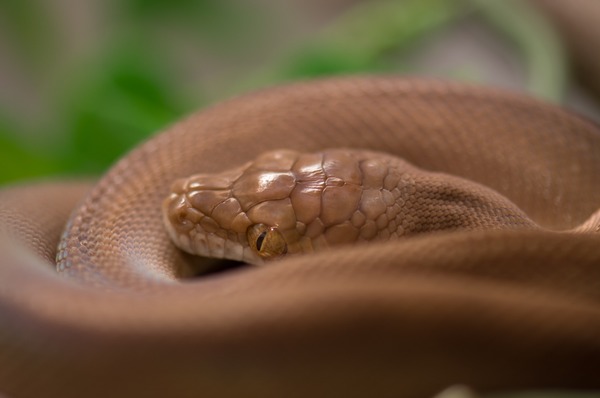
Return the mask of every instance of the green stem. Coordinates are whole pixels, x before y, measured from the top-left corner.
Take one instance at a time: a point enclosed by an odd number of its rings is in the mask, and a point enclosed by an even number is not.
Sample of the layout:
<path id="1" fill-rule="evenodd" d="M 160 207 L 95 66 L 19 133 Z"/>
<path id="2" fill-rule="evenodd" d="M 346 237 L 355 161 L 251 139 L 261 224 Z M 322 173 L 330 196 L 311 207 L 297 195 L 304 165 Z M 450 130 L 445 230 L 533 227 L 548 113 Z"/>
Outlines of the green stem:
<path id="1" fill-rule="evenodd" d="M 527 66 L 528 72 L 528 88 L 536 96 L 555 102 L 561 102 L 568 82 L 568 70 L 565 52 L 559 37 L 548 22 L 544 20 L 538 12 L 523 1 L 509 0 L 470 0 L 478 6 L 485 19 L 502 34 L 517 45 Z"/>

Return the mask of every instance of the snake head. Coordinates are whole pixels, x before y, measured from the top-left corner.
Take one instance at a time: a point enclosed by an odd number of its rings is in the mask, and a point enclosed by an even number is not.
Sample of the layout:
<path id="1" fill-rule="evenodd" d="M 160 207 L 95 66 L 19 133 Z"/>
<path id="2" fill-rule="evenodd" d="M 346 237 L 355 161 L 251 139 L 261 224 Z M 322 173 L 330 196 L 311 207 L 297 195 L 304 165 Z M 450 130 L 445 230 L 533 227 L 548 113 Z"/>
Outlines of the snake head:
<path id="1" fill-rule="evenodd" d="M 236 260 L 256 264 L 290 255 L 313 252 L 329 246 L 371 239 L 379 227 L 385 228 L 374 221 L 388 206 L 381 195 L 386 165 L 365 159 L 365 152 L 337 149 L 314 153 L 304 153 L 288 150 L 271 151 L 240 167 L 215 174 L 199 174 L 176 181 L 163 207 L 165 225 L 174 243 L 183 250 L 196 255 Z"/>

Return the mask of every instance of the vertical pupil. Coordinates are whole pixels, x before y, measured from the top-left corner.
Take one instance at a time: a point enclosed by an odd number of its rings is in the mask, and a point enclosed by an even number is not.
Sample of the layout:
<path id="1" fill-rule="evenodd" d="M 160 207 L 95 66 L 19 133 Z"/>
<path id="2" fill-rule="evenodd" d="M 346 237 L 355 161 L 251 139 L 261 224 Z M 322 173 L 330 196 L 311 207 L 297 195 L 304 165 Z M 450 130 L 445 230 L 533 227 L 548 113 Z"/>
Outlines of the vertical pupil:
<path id="1" fill-rule="evenodd" d="M 256 247 L 258 251 L 260 251 L 265 238 L 267 233 L 268 232 L 264 231 L 258 237 L 256 241 Z"/>

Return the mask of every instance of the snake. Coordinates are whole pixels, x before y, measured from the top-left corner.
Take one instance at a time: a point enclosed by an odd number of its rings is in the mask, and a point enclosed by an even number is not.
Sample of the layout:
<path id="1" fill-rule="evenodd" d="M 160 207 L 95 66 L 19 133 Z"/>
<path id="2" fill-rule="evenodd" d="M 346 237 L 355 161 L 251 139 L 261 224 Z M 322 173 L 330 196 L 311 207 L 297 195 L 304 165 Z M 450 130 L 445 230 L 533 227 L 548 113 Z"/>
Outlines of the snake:
<path id="1" fill-rule="evenodd" d="M 289 150 L 270 151 L 240 167 L 215 174 L 198 174 L 175 181 L 170 196 L 163 202 L 163 216 L 167 230 L 176 245 L 191 254 L 260 264 L 283 256 L 312 253 L 337 245 L 405 238 L 417 234 L 447 231 L 540 228 L 517 206 L 495 191 L 484 186 L 448 175 L 420 170 L 395 157 L 381 153 L 348 149 L 334 149 L 316 153 L 301 153 Z M 573 231 L 599 231 L 598 215 L 594 215 Z"/>
<path id="2" fill-rule="evenodd" d="M 598 388 L 600 363 L 600 126 L 568 110 L 518 93 L 447 81 L 370 76 L 325 79 L 270 88 L 231 99 L 188 116 L 128 153 L 97 181 L 48 181 L 10 186 L 0 190 L 0 392 L 10 397 L 307 397 L 428 397 L 452 384 L 463 383 L 483 392 L 520 388 Z"/>

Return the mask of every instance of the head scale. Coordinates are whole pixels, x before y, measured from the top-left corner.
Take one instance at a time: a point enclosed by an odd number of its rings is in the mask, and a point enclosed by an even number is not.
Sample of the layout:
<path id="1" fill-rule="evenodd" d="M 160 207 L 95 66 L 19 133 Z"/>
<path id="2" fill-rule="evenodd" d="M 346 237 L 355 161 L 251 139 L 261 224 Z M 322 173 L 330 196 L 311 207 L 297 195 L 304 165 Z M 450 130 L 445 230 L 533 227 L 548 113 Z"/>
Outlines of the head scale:
<path id="1" fill-rule="evenodd" d="M 357 238 L 359 230 L 351 221 L 353 215 L 358 210 L 362 192 L 359 160 L 339 150 L 305 154 L 288 150 L 278 150 L 265 153 L 253 161 L 235 169 L 216 174 L 198 174 L 175 182 L 163 206 L 164 221 L 168 231 L 175 244 L 185 251 L 203 256 L 233 259 L 255 264 L 287 255 L 310 252 L 334 244 L 354 242 Z"/>

